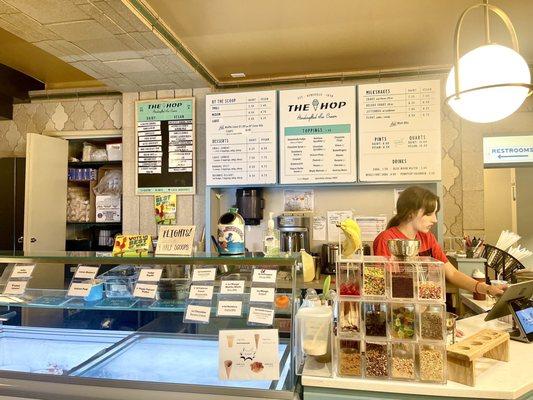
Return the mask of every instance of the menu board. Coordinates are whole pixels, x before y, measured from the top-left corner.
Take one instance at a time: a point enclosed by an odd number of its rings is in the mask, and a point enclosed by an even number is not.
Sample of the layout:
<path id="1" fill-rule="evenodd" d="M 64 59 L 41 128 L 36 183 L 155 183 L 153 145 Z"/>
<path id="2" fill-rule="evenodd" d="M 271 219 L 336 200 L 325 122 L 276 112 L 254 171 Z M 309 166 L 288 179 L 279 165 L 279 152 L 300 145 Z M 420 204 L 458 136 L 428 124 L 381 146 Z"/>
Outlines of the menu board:
<path id="1" fill-rule="evenodd" d="M 194 121 L 194 98 L 178 98 L 167 100 L 159 100 L 137 101 L 135 105 L 136 111 L 136 191 L 137 195 L 149 195 L 165 193 L 185 194 L 189 195 L 195 193 L 195 144 Z"/>
<path id="2" fill-rule="evenodd" d="M 206 95 L 206 184 L 210 186 L 253 184 L 274 184 L 277 180 L 277 135 L 276 116 L 277 108 L 276 91 L 252 92 Z"/>
<path id="3" fill-rule="evenodd" d="M 280 91 L 279 101 L 280 129 L 280 184 L 300 184 L 338 182 L 353 182 L 357 181 L 356 158 L 356 104 L 355 87 L 351 86 L 305 89 Z"/>
<path id="4" fill-rule="evenodd" d="M 440 82 L 436 80 L 367 84 L 358 86 L 359 126 L 359 180 L 364 181 L 412 181 L 441 180 L 440 88 Z"/>

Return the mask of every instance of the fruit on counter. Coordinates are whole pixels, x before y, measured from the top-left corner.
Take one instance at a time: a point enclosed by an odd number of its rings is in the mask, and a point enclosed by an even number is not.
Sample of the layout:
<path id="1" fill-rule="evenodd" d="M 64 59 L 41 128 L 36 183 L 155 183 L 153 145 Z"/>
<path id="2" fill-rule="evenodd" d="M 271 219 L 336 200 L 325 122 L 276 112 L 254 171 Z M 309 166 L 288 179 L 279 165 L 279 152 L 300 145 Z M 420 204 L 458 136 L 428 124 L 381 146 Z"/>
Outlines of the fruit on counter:
<path id="1" fill-rule="evenodd" d="M 301 249 L 300 252 L 302 260 L 303 270 L 303 278 L 304 282 L 309 282 L 313 280 L 315 276 L 315 270 L 314 261 L 313 257 L 309 254 L 303 249 Z"/>
<path id="2" fill-rule="evenodd" d="M 275 298 L 275 303 L 276 307 L 280 309 L 284 309 L 288 307 L 290 300 L 288 296 L 286 295 L 280 295 Z"/>
<path id="3" fill-rule="evenodd" d="M 415 318 L 414 307 L 410 305 L 406 306 L 400 306 L 392 309 L 392 314 L 391 333 L 393 337 L 400 339 L 410 339 L 414 336 L 415 330 L 414 323 L 415 325 Z"/>
<path id="4" fill-rule="evenodd" d="M 360 291 L 359 284 L 356 282 L 345 282 L 340 285 L 340 295 L 343 296 L 360 296 Z"/>
<path id="5" fill-rule="evenodd" d="M 341 222 L 340 227 L 345 235 L 345 239 L 342 245 L 342 250 L 341 252 L 342 256 L 347 257 L 351 256 L 354 252 L 362 248 L 361 230 L 357 222 L 350 218 L 347 218 Z"/>

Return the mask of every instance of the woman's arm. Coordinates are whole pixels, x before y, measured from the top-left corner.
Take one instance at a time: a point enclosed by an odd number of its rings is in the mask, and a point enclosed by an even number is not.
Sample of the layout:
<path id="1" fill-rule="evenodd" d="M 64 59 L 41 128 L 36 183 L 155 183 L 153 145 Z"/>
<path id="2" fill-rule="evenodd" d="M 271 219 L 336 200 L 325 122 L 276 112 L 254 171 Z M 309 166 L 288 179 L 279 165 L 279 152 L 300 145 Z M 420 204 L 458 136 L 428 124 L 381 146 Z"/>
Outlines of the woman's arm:
<path id="1" fill-rule="evenodd" d="M 474 279 L 455 268 L 450 262 L 445 262 L 445 272 L 446 280 L 459 288 L 467 290 L 471 292 L 475 291 L 477 284 L 477 292 L 483 294 L 489 294 L 495 296 L 500 296 L 503 294 L 503 290 L 498 287 L 489 285 L 485 283 L 479 283 Z"/>

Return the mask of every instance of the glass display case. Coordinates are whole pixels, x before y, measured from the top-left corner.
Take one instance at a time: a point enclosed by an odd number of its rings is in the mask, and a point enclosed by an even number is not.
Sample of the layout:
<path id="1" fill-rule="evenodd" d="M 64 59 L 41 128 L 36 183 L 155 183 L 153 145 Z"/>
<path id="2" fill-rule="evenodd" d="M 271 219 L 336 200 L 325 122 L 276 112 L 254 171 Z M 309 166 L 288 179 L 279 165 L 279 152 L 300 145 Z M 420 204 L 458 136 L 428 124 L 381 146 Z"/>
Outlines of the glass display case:
<path id="1" fill-rule="evenodd" d="M 201 394 L 202 398 L 224 396 L 228 398 L 293 398 L 295 387 L 295 364 L 293 346 L 294 315 L 300 303 L 296 285 L 297 256 L 264 257 L 262 253 L 231 257 L 221 257 L 209 254 L 196 254 L 191 257 L 156 256 L 138 257 L 112 257 L 110 253 L 78 252 L 52 252 L 36 254 L 17 252 L 0 252 L 2 275 L 0 279 L 0 322 L 0 381 L 9 380 L 11 389 L 22 395 L 26 390 L 39 393 L 41 389 L 49 394 L 61 392 L 91 398 L 89 386 L 107 398 L 122 398 L 130 390 L 156 391 L 164 398 L 176 398 L 176 392 Z M 52 265 L 77 266 L 73 279 L 58 288 L 40 284 Z M 224 340 L 219 339 L 228 332 L 234 332 Z M 22 270 L 26 271 L 25 276 L 15 277 Z"/>

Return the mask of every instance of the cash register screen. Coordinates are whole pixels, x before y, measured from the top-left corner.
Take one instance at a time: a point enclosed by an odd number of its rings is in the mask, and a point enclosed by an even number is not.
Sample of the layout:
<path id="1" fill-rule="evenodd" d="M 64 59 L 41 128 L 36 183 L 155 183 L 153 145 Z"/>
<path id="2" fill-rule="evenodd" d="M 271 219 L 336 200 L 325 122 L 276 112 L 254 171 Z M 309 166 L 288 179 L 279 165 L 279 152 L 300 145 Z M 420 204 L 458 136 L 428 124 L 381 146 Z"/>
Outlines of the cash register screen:
<path id="1" fill-rule="evenodd" d="M 528 308 L 516 311 L 516 314 L 526 334 L 529 334 L 533 332 L 533 307 L 528 307 Z"/>

